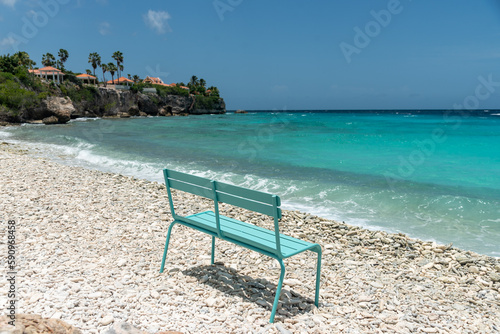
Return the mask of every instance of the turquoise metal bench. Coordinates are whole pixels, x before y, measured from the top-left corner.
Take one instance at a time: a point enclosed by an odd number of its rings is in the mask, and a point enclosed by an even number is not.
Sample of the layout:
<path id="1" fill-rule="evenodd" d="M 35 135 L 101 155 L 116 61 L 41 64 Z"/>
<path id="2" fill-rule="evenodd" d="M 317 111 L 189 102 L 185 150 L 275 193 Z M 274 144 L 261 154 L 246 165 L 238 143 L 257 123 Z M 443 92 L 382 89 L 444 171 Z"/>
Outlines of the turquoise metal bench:
<path id="1" fill-rule="evenodd" d="M 161 265 L 160 273 L 163 273 L 170 238 L 172 229 L 175 224 L 180 224 L 205 233 L 212 236 L 211 264 L 214 265 L 215 237 L 255 251 L 275 259 L 280 263 L 281 272 L 269 322 L 273 323 L 279 300 L 285 273 L 284 259 L 308 250 L 318 253 L 316 280 L 315 305 L 318 307 L 321 264 L 321 246 L 279 233 L 279 221 L 281 217 L 280 200 L 278 196 L 256 191 L 171 170 L 165 169 L 164 174 L 171 212 L 174 220 L 169 226 Z M 175 212 L 171 189 L 175 189 L 197 195 L 213 200 L 214 210 L 202 212 L 187 216 L 179 216 Z M 274 218 L 274 231 L 269 230 L 255 225 L 224 216 L 219 214 L 218 202 L 228 204 L 270 216 Z"/>

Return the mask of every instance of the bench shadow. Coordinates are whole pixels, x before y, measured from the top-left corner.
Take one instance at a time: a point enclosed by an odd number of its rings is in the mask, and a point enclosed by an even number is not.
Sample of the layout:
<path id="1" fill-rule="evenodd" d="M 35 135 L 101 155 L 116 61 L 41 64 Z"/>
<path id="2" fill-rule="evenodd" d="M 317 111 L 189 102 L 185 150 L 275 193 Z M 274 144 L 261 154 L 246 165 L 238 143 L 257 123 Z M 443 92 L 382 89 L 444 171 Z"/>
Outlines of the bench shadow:
<path id="1" fill-rule="evenodd" d="M 205 265 L 193 267 L 182 271 L 182 274 L 196 278 L 200 284 L 205 284 L 214 288 L 228 295 L 240 297 L 244 300 L 254 303 L 271 311 L 275 296 L 279 277 L 278 273 L 276 279 L 276 284 L 264 279 L 257 279 L 246 275 L 242 275 L 232 268 L 226 267 L 221 262 L 217 262 L 213 265 Z M 311 312 L 314 306 L 314 300 L 310 298 L 306 298 L 292 290 L 287 289 L 283 286 L 279 301 L 281 305 L 277 310 L 276 316 L 287 317 L 292 317 L 298 314 L 302 314 Z"/>

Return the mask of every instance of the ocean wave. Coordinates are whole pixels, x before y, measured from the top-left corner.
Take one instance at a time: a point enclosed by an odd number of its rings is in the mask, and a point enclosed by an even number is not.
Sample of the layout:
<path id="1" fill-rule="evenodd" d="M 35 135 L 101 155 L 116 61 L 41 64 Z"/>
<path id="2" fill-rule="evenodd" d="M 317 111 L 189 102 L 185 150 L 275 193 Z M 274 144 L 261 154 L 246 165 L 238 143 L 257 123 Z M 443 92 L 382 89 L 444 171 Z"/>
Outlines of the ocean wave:
<path id="1" fill-rule="evenodd" d="M 132 176 L 151 181 L 162 182 L 163 180 L 162 170 L 163 168 L 154 163 L 144 163 L 140 161 L 115 158 L 95 153 L 90 150 L 82 150 L 75 156 L 73 161 L 79 162 L 80 165 L 84 167 L 91 167 L 102 171 L 125 175 Z"/>

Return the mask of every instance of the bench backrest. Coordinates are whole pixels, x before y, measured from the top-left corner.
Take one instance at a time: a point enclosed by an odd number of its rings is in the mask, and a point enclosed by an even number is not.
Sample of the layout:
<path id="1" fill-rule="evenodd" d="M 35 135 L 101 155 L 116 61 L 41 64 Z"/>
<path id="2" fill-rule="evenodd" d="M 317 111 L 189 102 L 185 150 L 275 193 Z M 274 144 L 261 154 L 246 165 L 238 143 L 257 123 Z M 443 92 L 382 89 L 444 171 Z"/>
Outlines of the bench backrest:
<path id="1" fill-rule="evenodd" d="M 164 169 L 164 175 L 167 188 L 172 215 L 175 219 L 183 221 L 187 219 L 176 214 L 170 188 L 175 189 L 207 198 L 213 200 L 219 237 L 223 237 L 224 231 L 220 228 L 218 202 L 225 203 L 270 216 L 274 218 L 274 223 L 276 238 L 277 252 L 280 253 L 279 234 L 279 219 L 281 218 L 280 199 L 278 196 L 258 191 L 240 187 L 176 171 Z"/>

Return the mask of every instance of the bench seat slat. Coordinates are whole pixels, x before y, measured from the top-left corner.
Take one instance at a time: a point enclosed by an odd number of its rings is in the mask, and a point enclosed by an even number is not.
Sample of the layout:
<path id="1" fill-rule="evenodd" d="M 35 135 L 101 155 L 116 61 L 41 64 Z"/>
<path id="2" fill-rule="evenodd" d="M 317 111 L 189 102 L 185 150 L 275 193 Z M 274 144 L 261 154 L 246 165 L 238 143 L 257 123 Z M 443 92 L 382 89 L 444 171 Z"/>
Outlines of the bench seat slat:
<path id="1" fill-rule="evenodd" d="M 203 187 L 207 188 L 211 188 L 211 181 L 208 179 L 201 177 L 172 170 L 168 170 L 168 177 L 169 179 L 173 179 L 197 185 Z"/>
<path id="2" fill-rule="evenodd" d="M 169 181 L 171 189 L 172 188 L 177 189 L 181 191 L 187 192 L 203 197 L 211 199 L 214 199 L 214 194 L 212 189 L 203 187 L 193 184 L 183 182 L 171 179 Z"/>
<path id="3" fill-rule="evenodd" d="M 225 236 L 243 243 L 248 244 L 256 248 L 264 250 L 271 253 L 275 253 L 276 249 L 276 241 L 274 232 L 258 226 L 220 215 L 221 230 Z M 313 248 L 314 244 L 298 239 L 280 233 L 281 252 L 284 258 L 292 256 L 305 250 Z M 206 211 L 195 215 L 187 216 L 191 224 L 198 223 L 200 228 L 211 231 L 215 233 L 217 232 L 214 212 L 210 211 Z"/>
<path id="4" fill-rule="evenodd" d="M 217 191 L 231 194 L 237 196 L 249 199 L 254 201 L 263 202 L 269 205 L 272 205 L 272 199 L 273 195 L 259 191 L 245 188 L 221 182 L 217 182 Z M 278 207 L 281 204 L 278 202 Z"/>
<path id="5" fill-rule="evenodd" d="M 219 201 L 225 203 L 247 209 L 248 210 L 258 212 L 270 216 L 274 216 L 274 208 L 270 205 L 265 204 L 261 202 L 258 202 L 244 198 L 233 196 L 229 194 L 219 192 L 217 195 Z"/>

